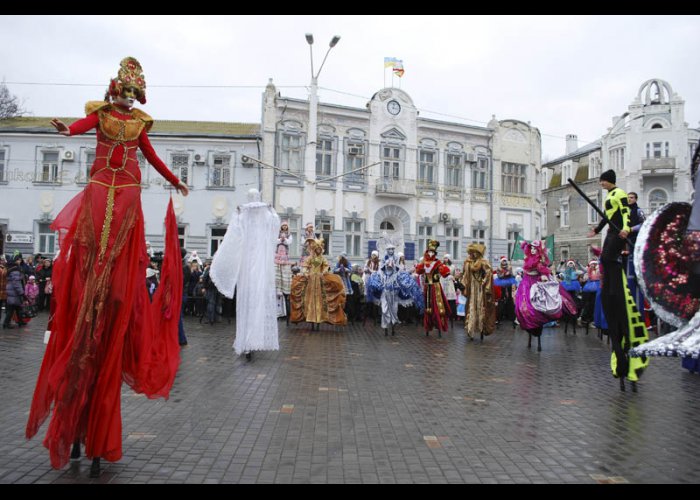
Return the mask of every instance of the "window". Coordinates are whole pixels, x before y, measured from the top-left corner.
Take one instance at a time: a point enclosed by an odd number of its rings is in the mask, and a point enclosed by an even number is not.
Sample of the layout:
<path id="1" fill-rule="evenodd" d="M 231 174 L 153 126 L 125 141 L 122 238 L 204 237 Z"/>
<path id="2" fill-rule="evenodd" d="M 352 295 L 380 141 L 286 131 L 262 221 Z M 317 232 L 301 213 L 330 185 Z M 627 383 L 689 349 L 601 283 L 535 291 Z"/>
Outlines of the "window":
<path id="1" fill-rule="evenodd" d="M 224 237 L 226 233 L 227 229 L 226 227 L 217 228 L 212 226 L 211 233 L 209 255 L 213 257 L 223 241 Z"/>
<path id="2" fill-rule="evenodd" d="M 316 218 L 315 224 L 317 233 L 320 233 L 320 235 L 324 240 L 324 255 L 329 255 L 330 248 L 331 244 L 331 237 L 333 229 L 333 222 L 331 218 Z"/>
<path id="3" fill-rule="evenodd" d="M 401 179 L 401 147 L 389 146 L 382 146 L 382 176 L 386 179 Z"/>
<path id="4" fill-rule="evenodd" d="M 333 139 L 329 138 L 319 138 L 317 142 L 316 151 L 316 176 L 331 176 L 333 172 L 332 166 L 333 162 Z"/>
<path id="5" fill-rule="evenodd" d="M 689 145 L 689 162 L 693 160 L 693 157 L 695 153 L 696 148 L 697 150 L 698 143 L 690 142 Z"/>
<path id="6" fill-rule="evenodd" d="M 660 142 L 655 142 L 652 144 L 653 158 L 661 158 L 662 156 L 662 143 Z"/>
<path id="7" fill-rule="evenodd" d="M 502 188 L 504 192 L 509 193 L 524 194 L 526 187 L 526 165 L 503 162 L 502 165 Z M 571 176 L 568 176 L 567 179 Z"/>
<path id="8" fill-rule="evenodd" d="M 419 150 L 419 163 L 418 182 L 424 184 L 435 184 L 435 166 L 436 152 L 427 150 Z"/>
<path id="9" fill-rule="evenodd" d="M 304 242 L 301 239 L 299 227 L 300 225 L 300 218 L 297 216 L 287 216 L 280 219 L 288 221 L 289 231 L 292 238 L 292 243 L 289 248 L 289 257 L 299 257 Z"/>
<path id="10" fill-rule="evenodd" d="M 48 182 L 55 183 L 59 181 L 58 160 L 58 152 L 53 151 L 51 152 L 42 152 L 41 170 L 37 180 L 40 182 Z"/>
<path id="11" fill-rule="evenodd" d="M 382 223 L 380 225 L 380 230 L 385 231 L 394 231 L 394 226 L 391 222 L 387 221 L 382 221 Z"/>
<path id="12" fill-rule="evenodd" d="M 590 205 L 588 205 L 588 224 L 597 224 L 599 221 L 599 215 L 597 211 Z M 598 208 L 602 206 L 601 195 L 600 191 L 595 193 L 587 193 L 588 196 Z"/>
<path id="13" fill-rule="evenodd" d="M 348 256 L 362 256 L 362 248 L 361 244 L 362 238 L 362 220 L 345 220 L 345 251 Z"/>
<path id="14" fill-rule="evenodd" d="M 139 151 L 137 154 L 137 158 L 139 169 L 141 173 L 141 186 L 147 187 L 149 183 L 148 178 L 148 163 L 144 155 Z"/>
<path id="15" fill-rule="evenodd" d="M 507 255 L 509 260 L 512 256 L 517 241 L 520 236 L 520 230 L 507 230 L 507 239 L 508 251 Z"/>
<path id="16" fill-rule="evenodd" d="M 568 184 L 568 179 L 573 177 L 572 176 L 572 163 L 568 162 L 562 165 L 561 185 L 565 185 Z"/>
<path id="17" fill-rule="evenodd" d="M 619 148 L 611 149 L 609 152 L 610 165 L 612 169 L 619 170 L 624 170 L 625 152 L 625 147 L 617 147 Z"/>
<path id="18" fill-rule="evenodd" d="M 601 173 L 602 165 L 601 167 L 601 162 L 600 158 L 596 157 L 591 157 L 589 165 L 589 178 L 598 179 Z"/>
<path id="19" fill-rule="evenodd" d="M 344 166 L 346 175 L 345 179 L 349 181 L 359 181 L 363 182 L 365 178 L 365 170 L 360 170 L 356 172 L 348 173 L 366 166 L 366 159 L 364 143 L 356 141 L 346 141 L 345 161 Z"/>
<path id="20" fill-rule="evenodd" d="M 472 231 L 472 238 L 473 242 L 483 244 L 485 245 L 486 235 L 485 237 L 486 231 L 486 229 L 482 228 L 473 228 Z"/>
<path id="21" fill-rule="evenodd" d="M 663 206 L 668 203 L 668 197 L 667 193 L 663 190 L 657 188 L 652 190 L 649 194 L 649 211 L 652 212 Z"/>
<path id="22" fill-rule="evenodd" d="M 280 158 L 279 167 L 292 172 L 298 173 L 303 171 L 303 157 L 302 153 L 303 149 L 302 142 L 302 137 L 300 134 L 282 133 L 280 137 L 280 146 L 279 144 Z"/>
<path id="23" fill-rule="evenodd" d="M 560 249 L 561 255 L 561 260 L 565 261 L 569 259 L 570 253 L 570 248 L 568 247 L 563 247 Z"/>
<path id="24" fill-rule="evenodd" d="M 7 180 L 6 173 L 7 169 L 6 168 L 6 161 L 5 159 L 6 153 L 4 149 L 0 149 L 0 182 L 3 182 Z"/>
<path id="25" fill-rule="evenodd" d="M 472 168 L 472 188 L 476 189 L 480 189 L 484 190 L 488 188 L 487 179 L 486 175 L 488 166 L 488 158 L 481 156 L 477 157 L 477 161 Z"/>
<path id="26" fill-rule="evenodd" d="M 569 203 L 568 199 L 560 202 L 560 227 L 569 227 Z"/>
<path id="27" fill-rule="evenodd" d="M 463 174 L 464 158 L 463 154 L 447 153 L 446 158 L 446 175 L 445 184 L 450 187 L 463 187 Z"/>
<path id="28" fill-rule="evenodd" d="M 449 253 L 452 257 L 453 262 L 459 259 L 460 255 L 460 228 L 457 226 L 446 226 L 445 230 L 446 232 L 446 246 L 447 248 L 446 253 Z"/>
<path id="29" fill-rule="evenodd" d="M 668 158 L 669 157 L 670 147 L 669 142 L 665 142 L 664 145 L 664 156 Z"/>
<path id="30" fill-rule="evenodd" d="M 178 225 L 178 235 L 179 243 L 181 248 L 187 248 L 186 243 L 186 230 L 187 226 L 185 225 Z"/>
<path id="31" fill-rule="evenodd" d="M 76 179 L 76 183 L 87 183 L 90 179 L 90 172 L 95 159 L 96 154 L 94 149 L 85 150 L 84 158 L 84 162 L 80 170 Z"/>
<path id="32" fill-rule="evenodd" d="M 434 229 L 432 225 L 422 224 L 418 224 L 418 239 L 419 251 L 422 252 L 427 248 L 427 244 L 428 240 L 433 239 L 433 229 Z"/>
<path id="33" fill-rule="evenodd" d="M 54 254 L 56 250 L 56 233 L 50 230 L 50 223 L 38 223 L 38 252 L 44 254 Z"/>
<path id="34" fill-rule="evenodd" d="M 227 154 L 215 154 L 212 158 L 211 176 L 210 183 L 210 187 L 233 187 L 233 177 L 232 156 Z"/>
<path id="35" fill-rule="evenodd" d="M 182 182 L 189 186 L 193 183 L 190 175 L 189 162 L 189 154 L 179 154 L 173 153 L 171 156 L 171 169 L 174 175 L 178 177 Z"/>

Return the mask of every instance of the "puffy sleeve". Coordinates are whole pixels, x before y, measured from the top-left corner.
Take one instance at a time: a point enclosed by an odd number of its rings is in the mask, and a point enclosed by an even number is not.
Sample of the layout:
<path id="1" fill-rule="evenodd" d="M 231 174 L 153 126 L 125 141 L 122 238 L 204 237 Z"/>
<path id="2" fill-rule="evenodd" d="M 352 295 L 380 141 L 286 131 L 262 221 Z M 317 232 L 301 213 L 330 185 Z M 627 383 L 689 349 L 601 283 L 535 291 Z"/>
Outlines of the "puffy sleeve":
<path id="1" fill-rule="evenodd" d="M 243 254 L 243 238 L 241 222 L 241 214 L 236 210 L 233 215 L 221 245 L 215 254 L 211 265 L 210 276 L 218 290 L 225 296 L 229 298 L 233 298 L 239 275 L 242 264 Z"/>
<path id="2" fill-rule="evenodd" d="M 180 181 L 157 155 L 144 129 L 139 136 L 139 147 L 147 160 L 169 183 L 175 187 L 177 187 Z"/>

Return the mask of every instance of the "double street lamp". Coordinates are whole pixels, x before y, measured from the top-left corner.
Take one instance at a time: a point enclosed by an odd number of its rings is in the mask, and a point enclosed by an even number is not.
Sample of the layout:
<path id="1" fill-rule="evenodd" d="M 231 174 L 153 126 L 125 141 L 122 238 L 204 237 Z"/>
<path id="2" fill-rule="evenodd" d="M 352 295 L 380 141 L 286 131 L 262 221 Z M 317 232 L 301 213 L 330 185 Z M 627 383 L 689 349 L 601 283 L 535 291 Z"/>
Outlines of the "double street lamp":
<path id="1" fill-rule="evenodd" d="M 304 186 L 303 197 L 303 224 L 310 222 L 314 225 L 315 217 L 315 200 L 316 158 L 317 128 L 317 115 L 318 105 L 317 84 L 319 75 L 330 51 L 340 40 L 340 36 L 333 36 L 318 72 L 314 73 L 313 54 L 312 46 L 314 42 L 313 34 L 307 33 L 305 36 L 306 40 L 309 45 L 311 68 L 311 79 L 309 99 L 309 116 L 307 136 L 307 142 L 305 150 L 304 170 L 305 178 L 312 182 L 308 185 Z"/>

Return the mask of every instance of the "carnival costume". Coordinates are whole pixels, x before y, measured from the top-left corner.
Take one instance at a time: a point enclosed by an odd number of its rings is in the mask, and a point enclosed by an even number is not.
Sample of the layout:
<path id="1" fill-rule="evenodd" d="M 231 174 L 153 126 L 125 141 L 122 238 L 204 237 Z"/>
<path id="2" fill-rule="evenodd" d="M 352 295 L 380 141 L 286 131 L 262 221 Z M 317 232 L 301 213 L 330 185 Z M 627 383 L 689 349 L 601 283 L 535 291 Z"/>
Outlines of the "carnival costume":
<path id="1" fill-rule="evenodd" d="M 495 304 L 493 294 L 493 272 L 488 260 L 484 258 L 485 246 L 479 243 L 472 243 L 466 248 L 469 256 L 465 261 L 463 266 L 462 281 L 464 288 L 464 295 L 467 299 L 465 325 L 465 332 L 472 341 L 476 335 L 480 335 L 481 340 L 494 332 L 496 319 Z"/>
<path id="2" fill-rule="evenodd" d="M 289 316 L 289 309 L 288 298 L 291 292 L 291 278 L 292 280 L 291 263 L 289 260 L 289 248 L 293 241 L 293 236 L 290 234 L 287 221 L 283 221 L 277 237 L 276 251 L 274 259 L 275 269 L 275 285 L 277 297 L 278 309 L 278 316 Z"/>
<path id="3" fill-rule="evenodd" d="M 275 238 L 280 226 L 279 217 L 272 207 L 261 201 L 260 193 L 255 189 L 250 189 L 248 193 L 248 202 L 238 207 L 233 214 L 221 245 L 214 256 L 211 266 L 210 277 L 217 289 L 225 296 L 231 300 L 236 292 L 236 334 L 233 347 L 237 355 L 246 354 L 249 360 L 253 351 L 270 351 L 279 349 L 277 319 L 276 311 L 273 306 L 276 297 L 274 264 Z"/>
<path id="4" fill-rule="evenodd" d="M 329 272 L 329 264 L 323 255 L 324 239 L 309 239 L 306 243 L 310 253 L 302 264 L 303 273 L 294 276 L 292 280 L 291 295 L 291 321 L 295 323 L 304 321 L 312 323 L 312 329 L 321 323 L 329 323 L 335 325 L 346 325 L 347 319 L 344 309 L 346 299 L 345 288 L 340 277 Z"/>
<path id="5" fill-rule="evenodd" d="M 676 326 L 677 330 L 630 350 L 630 356 L 680 356 L 697 360 L 700 356 L 700 174 L 697 167 L 700 162 L 700 145 L 695 152 L 691 167 L 694 186 L 694 197 L 692 203 L 669 203 L 652 214 L 643 224 L 638 235 L 634 253 L 637 277 L 647 299 L 658 316 L 664 321 Z"/>
<path id="6" fill-rule="evenodd" d="M 143 280 L 150 260 L 145 247 L 144 220 L 141 203 L 141 175 L 137 158 L 137 149 L 141 150 L 150 164 L 174 186 L 182 186 L 179 180 L 157 156 L 147 136 L 154 120 L 139 109 L 128 110 L 106 101 L 86 103 L 86 117 L 68 127 L 69 135 L 78 135 L 97 127 L 96 158 L 91 168 L 89 184 L 64 207 L 51 225 L 51 229 L 58 232 L 60 252 L 53 265 L 54 290 L 52 303 L 51 334 L 38 378 L 26 429 L 27 439 L 35 435 L 53 405 L 53 413 L 44 443 L 50 452 L 52 466 L 57 469 L 67 464 L 74 443 L 73 456 L 80 453 L 78 442 L 84 443 L 86 455 L 94 459 L 91 474 L 99 470 L 99 457 L 115 462 L 122 457 L 122 433 L 120 409 L 122 381 L 151 398 L 169 396 L 179 362 L 178 327 L 182 297 L 182 269 L 176 219 L 170 200 L 165 223 L 165 253 L 161 271 L 161 282 L 151 302 Z M 117 78 L 112 80 L 108 92 L 113 97 L 121 96 L 123 89 L 138 89 L 138 101 L 145 103 L 145 83 L 140 64 L 133 58 L 124 58 Z M 66 126 L 54 119 L 56 128 L 65 133 Z"/>
<path id="7" fill-rule="evenodd" d="M 650 361 L 646 357 L 630 359 L 628 353 L 630 349 L 648 341 L 648 332 L 630 292 L 622 262 L 621 255 L 626 243 L 612 227 L 613 225 L 629 234 L 629 212 L 627 194 L 621 189 L 615 186 L 616 177 L 614 171 L 609 170 L 601 174 L 600 180 L 609 182 L 611 186 L 605 200 L 605 216 L 594 230 L 597 235 L 608 222 L 612 224 L 606 235 L 600 259 L 602 271 L 601 292 L 601 300 L 613 351 L 611 358 L 611 367 L 614 377 L 620 378 L 620 388 L 625 391 L 624 378 L 628 378 L 633 384 L 631 389 L 636 390 L 635 383 Z"/>
<path id="8" fill-rule="evenodd" d="M 379 271 L 371 275 L 367 281 L 366 296 L 367 302 L 373 302 L 381 306 L 381 326 L 385 331 L 385 336 L 388 335 L 388 327 L 391 326 L 392 335 L 394 335 L 394 325 L 399 323 L 398 310 L 398 305 L 407 306 L 415 305 L 423 313 L 423 294 L 420 287 L 410 274 L 405 271 L 399 269 L 398 259 L 394 257 L 395 246 L 392 241 L 385 245 L 386 253 L 380 264 Z"/>
<path id="9" fill-rule="evenodd" d="M 523 277 L 516 292 L 516 316 L 521 328 L 525 329 L 530 335 L 538 338 L 538 350 L 541 350 L 540 337 L 544 325 L 561 318 L 564 313 L 574 315 L 577 311 L 574 301 L 560 283 L 558 286 L 558 291 L 561 298 L 561 307 L 558 312 L 552 312 L 548 313 L 535 309 L 531 301 L 531 288 L 537 283 L 542 281 L 542 275 L 552 280 L 551 272 L 549 268 L 550 261 L 547 255 L 547 250 L 540 240 L 535 240 L 530 243 L 525 241 L 520 243 L 525 256 Z"/>
<path id="10" fill-rule="evenodd" d="M 581 292 L 582 288 L 578 279 L 579 274 L 575 267 L 575 262 L 570 258 L 566 263 L 565 268 L 562 273 L 563 275 L 563 280 L 562 284 L 565 290 L 567 290 L 571 294 L 577 294 Z"/>
<path id="11" fill-rule="evenodd" d="M 511 321 L 515 319 L 515 308 L 513 294 L 513 286 L 517 287 L 517 282 L 513 273 L 511 265 L 506 257 L 501 256 L 499 267 L 496 271 L 496 276 L 493 281 L 494 286 L 500 288 L 501 296 L 498 302 L 498 312 L 497 317 L 499 321 L 505 318 Z"/>
<path id="12" fill-rule="evenodd" d="M 435 240 L 429 240 L 427 247 L 422 260 L 416 265 L 415 272 L 423 278 L 423 288 L 425 305 L 424 309 L 423 322 L 427 337 L 434 327 L 438 329 L 438 336 L 441 337 L 441 332 L 448 330 L 448 319 L 451 315 L 451 311 L 440 282 L 440 277 L 445 277 L 450 273 L 450 269 L 436 258 L 436 251 L 439 246 L 439 242 Z"/>
<path id="13" fill-rule="evenodd" d="M 581 320 L 585 323 L 589 323 L 593 321 L 593 317 L 595 305 L 595 297 L 600 288 L 600 273 L 598 269 L 598 260 L 591 260 L 588 265 L 586 274 L 587 278 L 586 282 L 582 289 L 583 307 L 581 314 Z"/>

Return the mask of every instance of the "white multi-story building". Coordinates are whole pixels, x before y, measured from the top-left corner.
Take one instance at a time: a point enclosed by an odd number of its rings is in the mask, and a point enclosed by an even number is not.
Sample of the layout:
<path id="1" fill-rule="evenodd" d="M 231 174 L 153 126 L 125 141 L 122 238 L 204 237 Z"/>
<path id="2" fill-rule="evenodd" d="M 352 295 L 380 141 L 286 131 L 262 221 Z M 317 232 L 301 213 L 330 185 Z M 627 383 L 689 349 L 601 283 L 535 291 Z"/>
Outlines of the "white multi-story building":
<path id="1" fill-rule="evenodd" d="M 169 185 L 145 160 L 139 151 L 139 162 L 142 169 L 142 201 L 147 237 L 156 251 L 163 248 L 164 217 L 169 197 L 173 195 L 175 211 L 177 215 L 181 242 L 188 250 L 197 250 L 202 257 L 212 255 L 223 237 L 232 211 L 238 204 L 247 202 L 246 194 L 249 187 L 262 188 L 260 170 L 254 164 L 242 164 L 241 159 L 244 155 L 257 156 L 260 148 L 259 124 L 165 121 L 156 120 L 149 136 L 158 156 L 190 187 L 190 195 L 185 198 L 176 193 Z M 50 124 L 50 118 L 31 117 L 0 120 L 0 248 L 2 252 L 20 251 L 24 254 L 54 255 L 57 250 L 56 235 L 49 228 L 51 222 L 68 201 L 85 187 L 94 157 L 96 141 L 94 130 L 81 136 L 67 137 L 58 134 Z M 62 118 L 69 125 L 76 118 Z"/>
<path id="2" fill-rule="evenodd" d="M 466 245 L 473 241 L 484 242 L 492 259 L 509 253 L 518 236 L 528 239 L 542 236 L 540 156 L 541 140 L 538 129 L 518 120 L 491 120 L 486 128 L 422 118 L 408 93 L 396 88 L 385 88 L 375 93 L 364 109 L 323 103 L 318 107 L 316 144 L 308 144 L 309 101 L 280 96 L 271 81 L 263 96 L 262 136 L 263 140 L 263 162 L 279 169 L 265 171 L 264 196 L 288 222 L 298 244 L 290 249 L 293 257 L 299 256 L 302 227 L 311 222 L 326 241 L 326 253 L 335 256 L 343 252 L 355 263 L 365 259 L 384 231 L 403 241 L 407 260 L 420 259 L 429 238 L 440 241 L 439 253 L 450 253 L 454 261 L 461 262 L 466 256 Z M 315 148 L 315 174 L 310 180 L 305 162 L 307 147 Z M 313 214 L 313 220 L 303 220 L 304 214 Z"/>
<path id="3" fill-rule="evenodd" d="M 573 178 L 586 194 L 601 208 L 605 195 L 597 180 L 602 172 L 612 168 L 616 173 L 617 185 L 627 192 L 637 192 L 639 206 L 647 215 L 666 203 L 674 201 L 689 201 L 692 188 L 690 180 L 690 162 L 700 136 L 700 130 L 689 127 L 684 118 L 684 101 L 672 89 L 669 83 L 659 79 L 651 79 L 641 85 L 637 94 L 625 113 L 612 119 L 612 125 L 604 136 L 588 145 L 578 148 L 575 134 L 567 136 L 566 154 L 543 165 L 544 169 L 552 169 L 551 181 L 544 193 L 547 210 L 547 233 L 555 235 L 555 258 L 574 258 L 584 262 L 591 258 L 590 248 L 591 244 L 600 245 L 601 236 L 587 239 L 586 232 L 599 223 L 599 216 L 566 181 Z"/>

